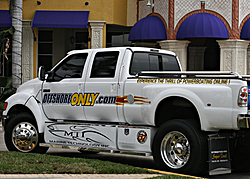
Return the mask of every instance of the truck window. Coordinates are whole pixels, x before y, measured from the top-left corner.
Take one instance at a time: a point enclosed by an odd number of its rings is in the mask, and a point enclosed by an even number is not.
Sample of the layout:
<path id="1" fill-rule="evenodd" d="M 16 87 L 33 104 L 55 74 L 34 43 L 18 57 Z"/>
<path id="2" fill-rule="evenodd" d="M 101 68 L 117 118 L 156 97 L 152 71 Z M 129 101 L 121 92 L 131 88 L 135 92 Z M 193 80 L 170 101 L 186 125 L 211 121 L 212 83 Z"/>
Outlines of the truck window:
<path id="1" fill-rule="evenodd" d="M 94 78 L 114 78 L 115 74 L 116 66 L 119 54 L 118 50 L 113 52 L 98 52 L 95 56 L 94 61 L 92 67 L 91 76 L 89 77 Z"/>
<path id="2" fill-rule="evenodd" d="M 176 59 L 176 57 L 169 55 L 162 55 L 162 61 L 163 71 L 180 71 L 180 68 L 178 63 Z"/>
<path id="3" fill-rule="evenodd" d="M 158 54 L 153 54 L 142 52 L 135 52 L 132 58 L 132 61 L 130 67 L 130 74 L 133 75 L 134 75 L 142 71 L 180 71 L 180 68 L 178 63 L 176 57 L 170 55 Z"/>
<path id="4" fill-rule="evenodd" d="M 59 81 L 65 78 L 81 78 L 82 76 L 83 68 L 88 54 L 86 53 L 82 53 L 80 54 L 74 54 L 70 56 L 66 59 L 60 64 L 59 65 L 54 71 L 54 81 Z"/>

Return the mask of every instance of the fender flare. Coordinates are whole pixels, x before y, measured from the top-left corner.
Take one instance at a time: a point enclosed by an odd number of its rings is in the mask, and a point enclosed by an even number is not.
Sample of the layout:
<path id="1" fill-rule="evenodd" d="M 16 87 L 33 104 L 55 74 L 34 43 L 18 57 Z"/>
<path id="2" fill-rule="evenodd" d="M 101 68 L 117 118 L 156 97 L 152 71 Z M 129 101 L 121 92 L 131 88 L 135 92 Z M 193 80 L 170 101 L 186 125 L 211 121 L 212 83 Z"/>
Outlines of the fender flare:
<path id="1" fill-rule="evenodd" d="M 183 98 L 190 102 L 196 109 L 198 113 L 199 117 L 200 125 L 201 123 L 201 128 L 203 129 L 207 122 L 206 116 L 204 116 L 201 112 L 203 109 L 203 104 L 201 100 L 194 92 L 184 89 L 180 89 L 173 88 L 168 90 L 160 92 L 157 96 L 154 97 L 154 102 L 151 103 L 156 104 L 152 107 L 152 111 L 153 110 L 151 114 L 153 119 L 155 118 L 156 111 L 158 107 L 158 106 L 163 100 L 168 98 L 171 97 L 178 97 Z M 191 100 L 192 99 L 194 100 Z"/>
<path id="2" fill-rule="evenodd" d="M 34 96 L 31 96 L 26 103 L 26 105 L 25 106 L 30 109 L 30 110 L 33 114 L 34 117 L 36 121 L 39 132 L 39 133 L 43 133 L 44 132 L 45 120 L 47 119 L 43 112 L 42 106 L 40 102 L 37 100 L 36 100 Z"/>
<path id="3" fill-rule="evenodd" d="M 3 113 L 3 115 L 8 115 L 9 111 L 14 107 L 18 105 L 22 105 L 28 108 L 34 117 L 36 121 L 39 132 L 39 133 L 43 133 L 44 132 L 45 120 L 47 119 L 43 112 L 42 107 L 42 106 L 39 100 L 38 100 L 33 96 L 32 96 L 29 94 L 20 92 L 18 93 L 17 93 L 8 98 L 6 101 L 8 104 L 7 108 Z"/>

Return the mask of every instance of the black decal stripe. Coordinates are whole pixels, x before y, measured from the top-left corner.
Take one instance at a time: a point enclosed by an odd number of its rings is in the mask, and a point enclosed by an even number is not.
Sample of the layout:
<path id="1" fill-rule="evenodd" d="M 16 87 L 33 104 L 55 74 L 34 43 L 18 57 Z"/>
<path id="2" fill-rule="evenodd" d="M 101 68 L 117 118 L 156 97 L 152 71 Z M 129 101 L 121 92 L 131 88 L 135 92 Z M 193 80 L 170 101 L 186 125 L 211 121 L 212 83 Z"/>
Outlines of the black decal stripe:
<path id="1" fill-rule="evenodd" d="M 82 132 L 83 134 L 87 133 L 91 132 L 89 133 L 94 133 L 104 137 L 110 141 L 112 142 L 112 140 L 108 138 L 108 137 L 103 134 L 99 132 L 93 131 L 86 131 Z"/>
<path id="2" fill-rule="evenodd" d="M 96 129 L 92 127 L 78 126 L 70 126 L 69 129 L 73 131 L 79 131 L 86 130 L 91 128 L 92 129 Z M 80 129 L 77 129 L 78 128 Z"/>
<path id="3" fill-rule="evenodd" d="M 91 142 L 93 142 L 101 144 L 101 142 L 96 141 L 90 138 L 86 138 L 86 141 Z"/>
<path id="4" fill-rule="evenodd" d="M 73 137 L 73 136 L 69 138 L 65 137 L 63 137 L 54 133 L 53 132 L 53 131 L 60 132 L 65 132 L 65 130 L 49 130 L 49 131 L 51 134 L 60 138 L 67 139 L 71 139 L 75 140 Z"/>

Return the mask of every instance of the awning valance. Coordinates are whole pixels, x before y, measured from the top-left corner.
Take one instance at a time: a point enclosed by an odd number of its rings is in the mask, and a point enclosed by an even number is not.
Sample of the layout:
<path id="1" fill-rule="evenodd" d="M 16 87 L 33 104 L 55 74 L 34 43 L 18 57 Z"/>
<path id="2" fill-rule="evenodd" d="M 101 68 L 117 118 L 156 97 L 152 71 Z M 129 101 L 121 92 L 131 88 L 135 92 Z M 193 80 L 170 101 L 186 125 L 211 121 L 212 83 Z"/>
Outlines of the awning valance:
<path id="1" fill-rule="evenodd" d="M 141 40 L 149 40 L 153 39 L 158 40 L 165 40 L 167 39 L 166 30 L 164 24 L 160 18 L 156 16 L 148 16 L 138 21 L 132 28 L 129 35 L 129 39 L 130 41 Z"/>
<path id="2" fill-rule="evenodd" d="M 37 27 L 56 28 L 87 28 L 88 19 L 89 15 L 89 11 L 42 11 L 38 10 L 40 11 L 36 11 L 33 19 L 32 26 L 33 27 Z"/>
<path id="3" fill-rule="evenodd" d="M 198 37 L 203 38 L 229 38 L 228 30 L 227 29 L 224 23 L 217 17 L 211 14 L 207 13 L 199 13 L 193 15 L 189 17 L 181 24 L 177 33 L 177 39 L 184 38 L 193 38 Z"/>
<path id="4" fill-rule="evenodd" d="M 8 10 L 0 10 L 0 27 L 11 27 L 12 25 L 12 19 L 11 15 L 10 15 Z"/>
<path id="5" fill-rule="evenodd" d="M 241 31 L 241 35 L 240 38 L 243 39 L 250 39 L 250 19 L 248 19 L 243 26 Z"/>

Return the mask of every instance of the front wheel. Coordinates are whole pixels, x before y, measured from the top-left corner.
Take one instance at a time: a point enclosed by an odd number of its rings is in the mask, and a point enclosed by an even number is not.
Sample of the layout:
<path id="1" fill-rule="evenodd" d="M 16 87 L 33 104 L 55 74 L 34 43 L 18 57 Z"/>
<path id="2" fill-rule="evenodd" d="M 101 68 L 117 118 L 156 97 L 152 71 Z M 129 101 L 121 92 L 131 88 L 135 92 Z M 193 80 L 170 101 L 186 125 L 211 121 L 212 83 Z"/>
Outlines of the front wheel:
<path id="1" fill-rule="evenodd" d="M 165 123 L 159 128 L 154 138 L 152 150 L 155 162 L 161 169 L 169 171 L 178 173 L 182 173 L 196 175 L 205 175 L 207 168 L 207 141 L 205 136 L 202 132 L 199 127 L 194 121 L 190 121 L 178 119 L 172 120 Z"/>
<path id="2" fill-rule="evenodd" d="M 17 151 L 24 152 L 29 153 L 27 152 L 38 153 L 45 153 L 49 149 L 44 147 L 40 147 L 38 143 L 43 142 L 43 138 L 39 135 L 36 123 L 34 117 L 28 113 L 20 113 L 11 119 L 6 126 L 5 135 L 4 134 L 5 140 L 5 144 L 9 151 Z"/>

